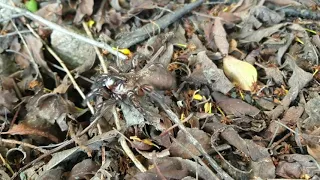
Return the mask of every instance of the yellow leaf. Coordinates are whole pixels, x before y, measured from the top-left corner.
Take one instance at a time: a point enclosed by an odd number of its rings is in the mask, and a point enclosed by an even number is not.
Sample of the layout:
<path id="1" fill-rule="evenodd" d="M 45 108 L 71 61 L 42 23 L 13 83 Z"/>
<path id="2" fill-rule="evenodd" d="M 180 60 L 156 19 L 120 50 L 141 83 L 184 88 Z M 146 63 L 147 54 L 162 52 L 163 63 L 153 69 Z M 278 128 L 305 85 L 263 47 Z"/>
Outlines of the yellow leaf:
<path id="1" fill-rule="evenodd" d="M 187 48 L 187 45 L 186 44 L 176 43 L 178 44 L 174 44 L 177 46 L 183 48 Z"/>
<path id="2" fill-rule="evenodd" d="M 141 142 L 142 141 L 139 137 L 135 136 L 130 136 L 130 139 Z"/>
<path id="3" fill-rule="evenodd" d="M 139 137 L 135 136 L 130 136 L 130 140 L 131 139 L 135 141 L 141 142 L 148 145 L 158 147 L 156 148 L 161 148 L 155 144 L 149 139 L 145 139 L 141 140 Z"/>
<path id="4" fill-rule="evenodd" d="M 132 52 L 128 49 L 127 48 L 123 49 L 118 49 L 118 51 L 125 55 L 130 55 L 131 53 Z M 117 48 L 113 47 L 114 50 L 117 50 Z"/>
<path id="5" fill-rule="evenodd" d="M 309 29 L 306 28 L 305 30 L 311 33 L 316 34 L 317 34 L 317 32 L 313 30 Z"/>
<path id="6" fill-rule="evenodd" d="M 88 27 L 91 28 L 92 28 L 92 27 L 95 23 L 95 21 L 93 20 L 89 20 L 87 23 Z"/>
<path id="7" fill-rule="evenodd" d="M 183 121 L 185 118 L 185 116 L 183 112 L 180 117 L 180 121 Z"/>
<path id="8" fill-rule="evenodd" d="M 200 101 L 202 101 L 203 97 L 199 94 L 194 94 L 193 97 L 193 99 Z"/>
<path id="9" fill-rule="evenodd" d="M 304 45 L 304 42 L 298 37 L 296 37 L 295 40 L 300 43 Z"/>
<path id="10" fill-rule="evenodd" d="M 155 144 L 149 139 L 143 139 L 142 141 L 143 143 L 151 146 L 156 146 L 154 147 L 161 148 Z"/>
<path id="11" fill-rule="evenodd" d="M 238 85 L 241 89 L 248 91 L 251 91 L 252 86 L 257 80 L 257 71 L 255 67 L 249 63 L 239 60 L 231 56 L 226 56 L 223 60 L 223 68 L 224 72 L 229 79 L 234 83 Z"/>
<path id="12" fill-rule="evenodd" d="M 211 106 L 212 108 L 212 103 L 208 103 L 208 102 L 204 104 L 204 107 L 205 113 L 212 113 L 212 109 Z"/>

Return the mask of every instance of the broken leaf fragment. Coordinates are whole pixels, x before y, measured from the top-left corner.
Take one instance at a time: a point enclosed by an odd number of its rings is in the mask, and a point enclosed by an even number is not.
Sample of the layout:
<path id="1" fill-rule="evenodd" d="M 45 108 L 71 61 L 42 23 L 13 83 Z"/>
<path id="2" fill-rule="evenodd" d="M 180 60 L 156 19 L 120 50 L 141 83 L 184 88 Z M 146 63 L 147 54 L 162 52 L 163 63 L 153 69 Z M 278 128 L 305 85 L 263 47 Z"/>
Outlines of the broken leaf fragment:
<path id="1" fill-rule="evenodd" d="M 252 85 L 257 82 L 257 71 L 255 67 L 249 63 L 242 61 L 231 56 L 226 56 L 223 60 L 223 68 L 224 72 L 229 79 L 234 83 L 238 85 L 241 89 L 249 91 L 253 90 L 252 89 Z"/>

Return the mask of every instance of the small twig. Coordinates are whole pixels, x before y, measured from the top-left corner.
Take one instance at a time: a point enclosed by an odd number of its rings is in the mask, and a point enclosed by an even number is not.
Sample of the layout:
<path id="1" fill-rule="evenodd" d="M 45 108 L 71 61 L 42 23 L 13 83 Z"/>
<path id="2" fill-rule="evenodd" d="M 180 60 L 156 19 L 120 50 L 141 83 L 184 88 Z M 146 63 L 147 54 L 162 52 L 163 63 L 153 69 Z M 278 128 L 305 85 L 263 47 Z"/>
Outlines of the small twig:
<path id="1" fill-rule="evenodd" d="M 191 73 L 191 71 L 189 67 L 187 67 L 189 66 L 183 63 L 179 62 L 177 62 L 176 61 L 171 63 L 170 62 L 169 66 L 172 64 L 177 64 L 185 67 L 185 71 L 187 72 L 187 78 L 190 77 Z"/>
<path id="2" fill-rule="evenodd" d="M 155 23 L 157 27 L 158 25 L 159 30 L 167 28 L 169 25 L 175 22 L 181 18 L 182 16 L 201 5 L 204 1 L 205 0 L 198 0 L 196 1 L 186 5 L 179 9 L 178 9 L 172 13 L 167 14 L 155 21 L 147 24 L 142 27 L 135 30 L 123 36 L 118 40 L 117 39 L 116 44 L 122 48 L 127 48 L 136 44 L 146 39 L 150 33 L 154 32 L 154 29 Z"/>
<path id="3" fill-rule="evenodd" d="M 278 121 L 274 121 L 277 123 L 290 131 L 295 134 L 298 134 L 296 132 L 286 125 L 281 122 L 277 120 Z"/>
<path id="4" fill-rule="evenodd" d="M 60 58 L 48 45 L 44 40 L 42 40 L 40 36 L 31 28 L 29 24 L 27 24 L 27 26 L 32 33 L 39 39 L 40 39 L 49 52 L 59 63 L 65 71 L 67 75 L 72 83 L 74 87 L 78 92 L 83 99 L 85 100 L 86 98 L 85 94 L 82 91 L 78 85 L 70 72 L 65 64 Z M 94 109 L 92 105 L 88 102 L 87 101 L 87 105 L 90 110 L 93 115 L 94 113 Z"/>
<path id="5" fill-rule="evenodd" d="M 0 19 L 0 23 L 5 22 L 3 21 L 8 21 L 12 19 L 20 17 L 24 15 L 23 13 L 18 13 L 20 14 L 14 14 L 9 17 L 4 18 Z"/>
<path id="6" fill-rule="evenodd" d="M 59 31 L 63 33 L 71 36 L 75 38 L 84 42 L 88 43 L 106 50 L 112 54 L 116 55 L 119 54 L 119 58 L 124 60 L 127 59 L 127 56 L 116 51 L 106 43 L 98 42 L 89 38 L 82 36 L 64 28 L 39 16 L 28 11 L 20 8 L 11 6 L 4 3 L 0 1 L 0 7 L 1 7 L 15 11 L 20 14 L 22 14 L 31 19 L 38 21 L 43 24 L 44 24 L 53 29 Z"/>
<path id="7" fill-rule="evenodd" d="M 6 139 L 0 138 L 0 142 L 3 143 L 13 144 L 17 144 L 22 145 L 22 146 L 31 148 L 37 150 L 42 153 L 44 154 L 48 152 L 48 150 L 46 150 L 31 144 L 19 141 L 11 139 Z"/>
<path id="8" fill-rule="evenodd" d="M 47 63 L 55 68 L 64 72 L 66 72 L 62 67 L 51 62 L 47 62 Z M 77 76 L 85 81 L 87 81 L 89 83 L 93 84 L 94 82 L 94 81 L 86 77 L 81 75 L 80 73 L 78 76 L 77 74 Z"/>
<path id="9" fill-rule="evenodd" d="M 0 38 L 2 38 L 10 36 L 16 35 L 19 33 L 17 32 L 10 32 L 12 33 L 7 33 L 3 35 L 0 35 Z M 27 33 L 32 33 L 28 30 L 24 30 L 19 32 L 22 34 Z"/>
<path id="10" fill-rule="evenodd" d="M 173 129 L 179 126 L 176 124 L 174 124 L 174 125 L 170 127 L 161 133 L 159 136 L 162 136 L 166 134 Z M 183 123 L 184 123 L 188 121 L 193 117 L 194 113 L 192 113 L 182 121 L 180 122 Z"/>
<path id="11" fill-rule="evenodd" d="M 278 131 L 280 127 L 280 126 L 278 123 L 277 126 L 272 138 L 270 142 L 269 143 L 268 148 L 270 148 L 272 144 L 273 143 L 275 138 L 277 135 Z"/>
<path id="12" fill-rule="evenodd" d="M 97 47 L 98 46 L 93 46 L 95 50 L 101 65 L 104 73 L 107 74 L 108 74 L 108 70 L 104 60 L 101 54 L 101 53 Z M 88 26 L 84 21 L 82 24 L 88 36 L 92 39 L 93 39 L 93 37 L 91 32 L 88 27 Z"/>
<path id="13" fill-rule="evenodd" d="M 10 129 L 11 129 L 16 121 L 21 108 L 21 104 L 19 107 L 18 105 L 18 108 L 15 113 L 13 118 L 12 119 L 10 125 Z"/>
<path id="14" fill-rule="evenodd" d="M 132 161 L 138 169 L 142 172 L 146 172 L 147 170 L 141 163 L 141 162 L 137 160 L 137 159 L 131 150 L 126 141 L 124 137 L 122 135 L 119 139 L 121 146 L 127 155 Z M 112 108 L 112 111 L 114 118 L 117 130 L 119 131 L 121 130 L 120 121 L 117 113 L 115 108 L 116 107 Z"/>
<path id="15" fill-rule="evenodd" d="M 292 135 L 292 132 L 291 132 L 287 134 L 279 140 L 277 141 L 273 144 L 272 143 L 272 147 L 271 145 L 269 149 L 273 149 L 277 146 L 282 142 Z"/>

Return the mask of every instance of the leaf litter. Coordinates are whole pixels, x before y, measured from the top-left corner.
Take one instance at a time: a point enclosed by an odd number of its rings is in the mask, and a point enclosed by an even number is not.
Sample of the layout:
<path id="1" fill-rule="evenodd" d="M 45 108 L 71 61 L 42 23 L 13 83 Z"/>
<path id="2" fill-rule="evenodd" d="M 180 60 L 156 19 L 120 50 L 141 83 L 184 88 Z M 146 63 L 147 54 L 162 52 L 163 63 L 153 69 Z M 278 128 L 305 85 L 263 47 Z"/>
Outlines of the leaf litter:
<path id="1" fill-rule="evenodd" d="M 135 1 L 103 0 L 33 1 L 0 1 L 0 75 L 1 159 L 1 179 L 207 179 L 320 179 L 320 145 L 319 100 L 320 82 L 319 66 L 320 44 L 319 5 L 317 0 L 299 1 L 251 1 L 247 0 L 216 3 L 202 0 L 192 1 Z"/>

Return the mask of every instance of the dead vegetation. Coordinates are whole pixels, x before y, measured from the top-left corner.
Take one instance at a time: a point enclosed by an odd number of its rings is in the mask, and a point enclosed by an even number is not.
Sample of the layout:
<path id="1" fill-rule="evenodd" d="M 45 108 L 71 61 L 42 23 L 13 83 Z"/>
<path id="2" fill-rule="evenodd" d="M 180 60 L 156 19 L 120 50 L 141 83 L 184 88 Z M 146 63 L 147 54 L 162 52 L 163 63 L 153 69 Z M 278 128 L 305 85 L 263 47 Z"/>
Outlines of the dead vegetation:
<path id="1" fill-rule="evenodd" d="M 34 0 L 26 1 L 14 0 L 0 1 L 0 98 L 1 136 L 0 157 L 2 164 L 0 171 L 1 179 L 41 180 L 76 179 L 137 179 L 141 180 L 158 179 L 272 179 L 276 178 L 291 179 L 320 179 L 320 95 L 319 53 L 320 47 L 320 0 L 284 0 L 280 1 L 268 0 L 212 1 L 198 0 L 194 1 L 120 0 L 103 1 L 85 0 Z"/>

